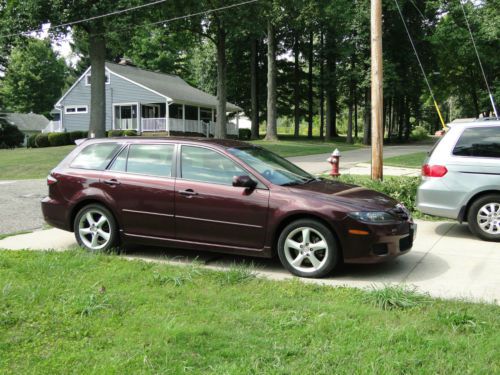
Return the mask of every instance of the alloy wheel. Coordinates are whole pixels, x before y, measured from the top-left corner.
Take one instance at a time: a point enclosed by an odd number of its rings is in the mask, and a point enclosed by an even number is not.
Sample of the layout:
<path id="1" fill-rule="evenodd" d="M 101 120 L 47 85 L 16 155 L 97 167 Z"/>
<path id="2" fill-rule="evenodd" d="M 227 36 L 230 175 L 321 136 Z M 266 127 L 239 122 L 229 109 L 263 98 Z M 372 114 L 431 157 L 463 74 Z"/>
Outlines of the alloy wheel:
<path id="1" fill-rule="evenodd" d="M 91 250 L 99 250 L 104 248 L 109 243 L 111 236 L 111 230 L 112 230 L 109 219 L 101 210 L 93 209 L 88 211 L 83 215 L 81 217 L 78 224 L 78 230 L 81 241 L 85 246 Z"/>
<path id="2" fill-rule="evenodd" d="M 496 235 L 500 234 L 500 203 L 495 202 L 491 202 L 484 205 L 478 210 L 477 217 L 477 223 L 480 229 L 486 233 Z"/>
<path id="3" fill-rule="evenodd" d="M 284 243 L 284 254 L 289 264 L 296 270 L 306 273 L 314 272 L 321 268 L 327 261 L 329 254 L 328 244 L 323 235 L 316 229 L 309 227 L 299 227 L 289 233 Z"/>

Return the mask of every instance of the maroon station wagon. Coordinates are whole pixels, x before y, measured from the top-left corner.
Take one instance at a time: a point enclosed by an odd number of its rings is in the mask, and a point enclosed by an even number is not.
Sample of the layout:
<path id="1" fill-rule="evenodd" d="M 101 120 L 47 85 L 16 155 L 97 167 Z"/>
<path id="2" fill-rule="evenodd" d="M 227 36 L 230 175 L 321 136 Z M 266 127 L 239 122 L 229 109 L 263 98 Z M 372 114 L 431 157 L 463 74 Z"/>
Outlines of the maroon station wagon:
<path id="1" fill-rule="evenodd" d="M 74 232 L 79 245 L 91 251 L 107 250 L 121 243 L 154 245 L 264 257 L 278 256 L 284 266 L 294 274 L 305 277 L 321 277 L 330 273 L 338 263 L 375 263 L 388 260 L 408 252 L 412 246 L 416 228 L 409 212 L 404 206 L 388 196 L 362 187 L 316 178 L 283 158 L 263 148 L 235 140 L 127 137 L 83 140 L 48 176 L 49 196 L 42 200 L 42 209 L 46 221 L 55 227 Z"/>

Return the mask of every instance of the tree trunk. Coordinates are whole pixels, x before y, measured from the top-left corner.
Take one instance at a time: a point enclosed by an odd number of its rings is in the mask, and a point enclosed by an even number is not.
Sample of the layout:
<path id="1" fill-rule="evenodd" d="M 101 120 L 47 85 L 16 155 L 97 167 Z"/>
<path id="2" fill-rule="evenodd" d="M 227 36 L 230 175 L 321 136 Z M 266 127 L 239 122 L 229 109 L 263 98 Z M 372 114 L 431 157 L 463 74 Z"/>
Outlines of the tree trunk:
<path id="1" fill-rule="evenodd" d="M 217 115 L 215 131 L 215 138 L 222 139 L 226 138 L 227 126 L 226 110 L 227 100 L 227 72 L 226 49 L 226 32 L 221 22 L 220 21 L 217 30 L 217 46 L 216 44 L 217 54 Z"/>
<path id="2" fill-rule="evenodd" d="M 324 46 L 324 34 L 322 30 L 320 33 L 320 81 L 319 85 L 320 103 L 319 111 L 320 121 L 320 139 L 324 139 L 324 100 L 325 102 L 324 93 L 324 84 L 323 86 L 324 78 L 324 56 L 323 52 Z"/>
<path id="3" fill-rule="evenodd" d="M 370 103 L 371 99 L 370 98 L 370 89 L 365 87 L 364 103 L 363 126 L 364 133 L 363 136 L 363 143 L 364 145 L 368 145 L 370 144 L 371 136 L 371 120 L 370 116 L 371 112 Z"/>
<path id="4" fill-rule="evenodd" d="M 327 48 L 326 63 L 327 76 L 326 98 L 326 139 L 329 140 L 338 136 L 336 128 L 337 110 L 337 98 L 336 65 L 336 57 L 334 52 L 335 46 L 335 38 L 330 31 L 326 36 L 326 42 L 325 44 Z"/>
<path id="5" fill-rule="evenodd" d="M 104 31 L 104 27 L 101 20 L 97 20 L 89 35 L 89 52 L 91 64 L 91 92 L 90 115 L 90 120 L 89 133 L 90 137 L 102 138 L 106 136 L 106 112 L 105 79 L 105 68 L 106 46 Z"/>
<path id="6" fill-rule="evenodd" d="M 314 58 L 313 49 L 314 46 L 313 39 L 314 36 L 312 30 L 309 35 L 309 54 L 308 58 L 309 62 L 308 67 L 308 138 L 312 138 L 313 124 L 313 62 Z"/>
<path id="7" fill-rule="evenodd" d="M 259 139 L 259 114 L 258 91 L 258 43 L 259 43 L 258 39 L 254 39 L 251 43 L 251 135 L 252 139 Z"/>
<path id="8" fill-rule="evenodd" d="M 353 112 L 352 91 L 352 85 L 349 93 L 348 112 L 348 125 L 347 132 L 346 143 L 351 144 L 353 143 L 353 136 L 352 138 L 353 132 Z"/>
<path id="9" fill-rule="evenodd" d="M 277 122 L 276 103 L 277 99 L 276 84 L 276 44 L 275 27 L 269 19 L 267 23 L 268 39 L 268 77 L 267 88 L 267 128 L 265 140 L 274 141 L 278 139 L 277 134 Z"/>
<path id="10" fill-rule="evenodd" d="M 294 95 L 293 93 L 294 99 L 294 137 L 299 137 L 300 127 L 300 68 L 299 57 L 300 53 L 299 42 L 299 37 L 298 32 L 295 36 L 294 45 Z"/>

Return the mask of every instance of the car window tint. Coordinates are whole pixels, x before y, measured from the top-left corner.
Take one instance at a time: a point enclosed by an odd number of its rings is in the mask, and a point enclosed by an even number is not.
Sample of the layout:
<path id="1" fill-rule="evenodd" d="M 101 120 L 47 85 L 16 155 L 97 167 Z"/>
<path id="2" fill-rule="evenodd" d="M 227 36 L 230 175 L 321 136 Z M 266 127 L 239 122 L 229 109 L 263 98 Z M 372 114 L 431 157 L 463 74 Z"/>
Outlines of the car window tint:
<path id="1" fill-rule="evenodd" d="M 126 172 L 133 173 L 166 177 L 171 176 L 172 164 L 174 145 L 130 145 L 128 153 L 128 157 L 126 165 Z"/>
<path id="2" fill-rule="evenodd" d="M 249 174 L 230 159 L 214 151 L 204 148 L 189 146 L 183 146 L 181 154 L 181 174 L 182 178 L 192 180 L 219 184 L 232 185 L 233 176 L 244 175 Z"/>
<path id="3" fill-rule="evenodd" d="M 128 152 L 128 148 L 126 146 L 118 155 L 112 165 L 109 169 L 113 171 L 121 172 L 125 172 L 126 170 L 126 165 Z"/>
<path id="4" fill-rule="evenodd" d="M 453 155 L 461 156 L 482 157 L 489 157 L 500 158 L 500 127 L 495 127 L 491 127 L 469 128 L 464 130 L 453 151 Z"/>
<path id="5" fill-rule="evenodd" d="M 76 168 L 99 170 L 104 170 L 114 155 L 118 150 L 120 146 L 118 143 L 96 143 L 98 144 L 93 144 L 86 147 L 78 154 L 71 164 L 71 167 Z"/>

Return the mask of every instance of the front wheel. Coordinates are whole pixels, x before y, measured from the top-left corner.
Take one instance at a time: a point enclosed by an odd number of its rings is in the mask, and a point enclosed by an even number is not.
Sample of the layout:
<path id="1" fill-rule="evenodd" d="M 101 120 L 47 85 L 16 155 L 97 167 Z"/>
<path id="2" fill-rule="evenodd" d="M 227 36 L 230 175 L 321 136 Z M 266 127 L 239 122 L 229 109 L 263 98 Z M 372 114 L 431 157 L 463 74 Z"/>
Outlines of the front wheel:
<path id="1" fill-rule="evenodd" d="M 318 221 L 307 219 L 303 219 L 293 222 L 284 228 L 279 237 L 277 250 L 279 258 L 284 267 L 288 269 L 292 274 L 303 277 L 317 278 L 326 276 L 332 271 L 338 262 L 340 252 L 338 244 L 330 229 Z"/>
<path id="2" fill-rule="evenodd" d="M 479 198 L 473 202 L 469 209 L 468 216 L 468 223 L 469 227 L 474 234 L 480 238 L 487 241 L 500 241 L 500 194 L 490 194 Z"/>
<path id="3" fill-rule="evenodd" d="M 114 247 L 117 242 L 117 229 L 116 222 L 111 212 L 103 206 L 98 204 L 91 204 L 82 208 L 76 215 L 74 223 L 74 231 L 77 242 L 82 247 L 90 251 L 106 251 Z"/>

